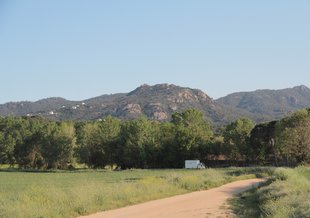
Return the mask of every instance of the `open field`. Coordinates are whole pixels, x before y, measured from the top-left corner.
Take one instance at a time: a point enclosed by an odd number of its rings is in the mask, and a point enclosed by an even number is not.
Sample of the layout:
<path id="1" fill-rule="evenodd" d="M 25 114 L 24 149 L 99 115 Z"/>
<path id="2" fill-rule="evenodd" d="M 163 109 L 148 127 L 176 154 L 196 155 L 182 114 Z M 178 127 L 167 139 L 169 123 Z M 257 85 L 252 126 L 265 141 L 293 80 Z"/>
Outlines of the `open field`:
<path id="1" fill-rule="evenodd" d="M 39 172 L 10 172 L 0 171 L 0 217 L 30 217 L 75 217 L 91 213 L 138 203 L 161 198 L 219 186 L 226 183 L 237 180 L 253 178 L 271 173 L 268 168 L 228 168 L 226 169 L 186 170 L 130 170 L 117 172 L 107 171 L 62 171 L 38 173 Z"/>
<path id="2" fill-rule="evenodd" d="M 301 217 L 305 218 L 310 217 L 310 203 L 309 199 L 310 189 L 310 168 L 306 167 L 299 167 L 294 169 L 280 168 L 275 170 L 273 178 L 263 187 L 259 189 L 244 193 L 238 198 L 232 200 L 233 209 L 238 216 L 242 218 L 251 217 L 255 218 L 261 217 L 284 218 L 295 217 Z"/>

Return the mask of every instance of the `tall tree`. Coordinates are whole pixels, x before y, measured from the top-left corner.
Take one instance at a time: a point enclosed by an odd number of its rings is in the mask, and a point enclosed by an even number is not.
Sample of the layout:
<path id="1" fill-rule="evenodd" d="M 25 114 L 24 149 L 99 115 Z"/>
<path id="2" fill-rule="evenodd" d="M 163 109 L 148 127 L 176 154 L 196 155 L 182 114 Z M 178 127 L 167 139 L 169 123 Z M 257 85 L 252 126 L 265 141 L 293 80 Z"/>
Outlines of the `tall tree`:
<path id="1" fill-rule="evenodd" d="M 172 115 L 172 122 L 175 126 L 175 142 L 178 146 L 178 152 L 180 156 L 178 162 L 179 167 L 182 167 L 184 163 L 184 160 L 189 159 L 196 159 L 200 157 L 199 147 L 203 145 L 208 143 L 213 134 L 211 126 L 209 122 L 204 119 L 203 113 L 197 110 L 193 109 L 189 109 L 181 113 L 177 112 Z"/>
<path id="2" fill-rule="evenodd" d="M 47 126 L 48 121 L 38 117 L 35 117 L 31 118 L 25 118 L 25 119 L 28 123 L 27 130 L 30 132 L 24 138 L 24 140 L 17 143 L 14 150 L 14 154 L 16 159 L 17 164 L 21 167 L 26 168 L 40 168 L 44 167 L 44 162 L 43 157 L 41 151 L 42 140 L 45 134 L 46 124 Z M 25 128 L 23 128 L 19 130 L 21 134 Z"/>
<path id="3" fill-rule="evenodd" d="M 275 143 L 277 147 L 282 155 L 284 160 L 286 160 L 288 164 L 293 164 L 310 163 L 310 109 L 304 109 L 296 112 L 290 116 L 282 119 L 277 126 L 276 137 L 276 141 Z"/>
<path id="4" fill-rule="evenodd" d="M 86 163 L 88 166 L 98 168 L 98 167 L 102 168 L 109 164 L 112 165 L 117 162 L 117 144 L 119 141 L 121 125 L 121 120 L 109 116 L 102 119 L 101 121 L 91 122 L 79 125 L 78 132 L 78 140 L 79 146 L 77 150 L 77 154 L 80 161 Z"/>
<path id="5" fill-rule="evenodd" d="M 160 145 L 161 147 L 159 153 L 159 158 L 160 162 L 159 163 L 159 167 L 164 168 L 175 168 L 180 167 L 180 152 L 179 145 L 176 143 L 175 138 L 176 133 L 175 130 L 175 125 L 170 122 L 164 122 L 160 124 L 160 130 L 159 128 L 160 134 Z"/>
<path id="6" fill-rule="evenodd" d="M 152 134 L 150 121 L 144 118 L 139 118 L 139 119 L 123 122 L 121 129 L 120 150 L 119 148 L 121 158 L 118 160 L 118 164 L 123 168 L 143 168 L 147 167 L 147 160 L 146 147 L 148 143 L 152 140 Z"/>
<path id="7" fill-rule="evenodd" d="M 107 163 L 111 165 L 116 164 L 117 160 L 117 144 L 119 143 L 120 137 L 121 125 L 121 121 L 118 119 L 111 116 L 107 116 L 98 123 L 100 130 L 100 134 L 102 149 L 104 150 L 104 154 L 105 154 L 103 158 L 105 158 Z"/>
<path id="8" fill-rule="evenodd" d="M 80 138 L 79 142 L 80 144 L 77 150 L 78 155 L 80 162 L 86 163 L 89 167 L 103 167 L 108 163 L 106 158 L 105 157 L 106 154 L 104 148 L 102 144 L 100 127 L 99 126 L 98 122 L 93 122 L 95 123 L 87 123 L 83 126 L 83 130 L 81 132 Z"/>
<path id="9" fill-rule="evenodd" d="M 249 147 L 248 145 L 250 159 L 258 164 L 265 164 L 269 162 L 275 161 L 275 163 L 277 158 L 275 151 L 274 144 L 273 142 L 275 138 L 275 131 L 277 122 L 276 121 L 272 121 L 272 122 L 257 124 L 253 129 L 250 134 Z"/>
<path id="10" fill-rule="evenodd" d="M 23 144 L 25 140 L 31 133 L 29 129 L 29 123 L 26 119 L 18 117 L 8 117 L 6 118 L 1 118 L 0 121 L 0 130 L 2 133 L 2 138 L 0 142 L 0 162 L 5 163 L 13 164 L 16 163 L 16 159 L 15 152 L 17 146 Z"/>
<path id="11" fill-rule="evenodd" d="M 46 168 L 57 168 L 62 169 L 67 168 L 68 164 L 73 163 L 73 155 L 74 149 L 76 145 L 75 130 L 73 122 L 62 122 L 58 124 L 53 122 L 49 122 L 46 126 L 45 132 L 41 140 L 40 150 L 45 164 Z"/>
<path id="12" fill-rule="evenodd" d="M 223 133 L 224 138 L 224 142 L 226 146 L 226 153 L 229 159 L 237 160 L 244 159 L 248 153 L 247 148 L 247 144 L 251 130 L 255 127 L 253 121 L 247 118 L 240 118 L 226 126 L 226 127 Z"/>

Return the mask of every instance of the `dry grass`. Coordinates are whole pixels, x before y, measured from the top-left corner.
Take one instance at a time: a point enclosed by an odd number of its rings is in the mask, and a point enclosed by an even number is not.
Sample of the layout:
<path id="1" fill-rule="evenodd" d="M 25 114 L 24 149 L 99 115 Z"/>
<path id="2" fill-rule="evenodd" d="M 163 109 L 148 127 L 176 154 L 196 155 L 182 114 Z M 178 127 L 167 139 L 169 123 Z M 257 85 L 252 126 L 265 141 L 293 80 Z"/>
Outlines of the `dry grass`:
<path id="1" fill-rule="evenodd" d="M 244 193 L 239 197 L 232 200 L 233 208 L 238 217 L 254 217 L 289 218 L 310 218 L 310 203 L 309 199 L 310 191 L 310 168 L 304 167 L 300 167 L 293 169 L 281 168 L 275 169 L 272 179 L 269 182 L 269 184 L 259 189 Z"/>
<path id="2" fill-rule="evenodd" d="M 0 217 L 28 218 L 55 217 L 76 217 L 82 215 L 146 201 L 208 188 L 219 186 L 225 183 L 236 180 L 256 177 L 252 172 L 241 168 L 229 168 L 228 169 L 184 170 L 131 170 L 118 172 L 104 171 L 47 172 L 43 173 L 19 172 L 6 172 L 0 171 Z"/>

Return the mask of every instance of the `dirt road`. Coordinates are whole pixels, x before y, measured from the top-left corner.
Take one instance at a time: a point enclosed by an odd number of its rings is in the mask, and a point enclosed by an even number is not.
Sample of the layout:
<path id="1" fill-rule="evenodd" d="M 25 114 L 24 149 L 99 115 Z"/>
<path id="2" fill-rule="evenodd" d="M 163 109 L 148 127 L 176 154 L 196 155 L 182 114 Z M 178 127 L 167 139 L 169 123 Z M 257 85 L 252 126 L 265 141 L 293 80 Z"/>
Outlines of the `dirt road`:
<path id="1" fill-rule="evenodd" d="M 200 191 L 168 198 L 156 200 L 140 204 L 113 210 L 102 212 L 87 216 L 79 217 L 82 218 L 187 218 L 191 217 L 200 218 L 212 217 L 216 218 L 223 217 L 230 217 L 231 214 L 225 202 L 234 195 L 235 195 L 250 189 L 259 185 L 259 183 L 265 181 L 262 179 L 252 179 L 246 180 L 238 181 L 224 185 L 220 187 L 204 191 Z"/>

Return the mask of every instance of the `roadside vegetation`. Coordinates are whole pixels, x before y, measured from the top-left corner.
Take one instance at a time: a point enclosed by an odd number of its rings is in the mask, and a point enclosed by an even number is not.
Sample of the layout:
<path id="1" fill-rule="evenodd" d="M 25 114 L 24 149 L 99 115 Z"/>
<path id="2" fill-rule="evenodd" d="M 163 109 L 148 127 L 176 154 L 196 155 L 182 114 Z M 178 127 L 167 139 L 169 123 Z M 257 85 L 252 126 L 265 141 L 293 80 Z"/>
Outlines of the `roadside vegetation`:
<path id="1" fill-rule="evenodd" d="M 223 184 L 237 180 L 246 179 L 265 176 L 270 174 L 270 170 L 266 168 L 226 168 L 224 169 L 186 170 L 132 170 L 118 171 L 96 170 L 62 171 L 52 171 L 43 173 L 25 172 L 0 172 L 0 217 L 7 218 L 7 217 L 24 218 L 42 217 L 46 218 L 53 217 L 77 217 L 81 215 L 89 214 L 97 211 L 101 211 L 161 198 L 219 186 Z"/>
<path id="2" fill-rule="evenodd" d="M 270 181 L 266 183 L 266 185 L 256 190 L 253 190 L 242 194 L 231 201 L 233 210 L 237 215 L 237 217 L 243 218 L 250 217 L 257 218 L 261 217 L 282 218 L 305 218 L 310 217 L 310 203 L 308 200 L 310 193 L 310 168 L 306 167 L 298 167 L 294 169 L 282 168 L 276 168 L 273 176 L 272 176 Z"/>

